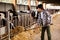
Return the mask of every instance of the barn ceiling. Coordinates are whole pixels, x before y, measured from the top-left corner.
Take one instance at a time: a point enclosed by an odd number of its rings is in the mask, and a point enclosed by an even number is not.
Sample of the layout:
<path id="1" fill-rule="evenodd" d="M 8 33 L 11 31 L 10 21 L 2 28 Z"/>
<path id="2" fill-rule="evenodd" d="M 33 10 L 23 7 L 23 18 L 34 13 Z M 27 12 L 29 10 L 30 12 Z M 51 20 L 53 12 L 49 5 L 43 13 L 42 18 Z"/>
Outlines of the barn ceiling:
<path id="1" fill-rule="evenodd" d="M 47 3 L 53 3 L 55 5 L 60 5 L 60 0 L 37 0 L 40 1 Z"/>

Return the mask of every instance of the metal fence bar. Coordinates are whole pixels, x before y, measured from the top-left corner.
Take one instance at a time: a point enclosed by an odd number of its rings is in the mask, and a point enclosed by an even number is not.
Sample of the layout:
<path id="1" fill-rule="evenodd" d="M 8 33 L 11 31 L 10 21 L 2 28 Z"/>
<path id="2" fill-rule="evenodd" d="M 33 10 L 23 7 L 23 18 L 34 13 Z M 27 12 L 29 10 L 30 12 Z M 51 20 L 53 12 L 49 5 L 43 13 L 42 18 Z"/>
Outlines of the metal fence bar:
<path id="1" fill-rule="evenodd" d="M 9 10 L 7 13 L 8 15 L 7 19 L 8 27 L 8 40 L 10 40 L 10 25 L 9 20 L 10 22 L 9 17 L 9 12 L 10 14 Z"/>
<path id="2" fill-rule="evenodd" d="M 6 36 L 4 35 L 7 35 L 7 31 L 5 31 L 9 29 L 5 28 L 8 26 L 6 25 L 7 23 L 6 17 L 5 19 L 1 19 L 1 17 L 2 15 L 0 17 L 0 40 L 4 40 L 2 39 Z M 4 13 L 0 13 L 2 14 Z M 6 23 L 6 24 L 5 25 L 5 23 Z"/>

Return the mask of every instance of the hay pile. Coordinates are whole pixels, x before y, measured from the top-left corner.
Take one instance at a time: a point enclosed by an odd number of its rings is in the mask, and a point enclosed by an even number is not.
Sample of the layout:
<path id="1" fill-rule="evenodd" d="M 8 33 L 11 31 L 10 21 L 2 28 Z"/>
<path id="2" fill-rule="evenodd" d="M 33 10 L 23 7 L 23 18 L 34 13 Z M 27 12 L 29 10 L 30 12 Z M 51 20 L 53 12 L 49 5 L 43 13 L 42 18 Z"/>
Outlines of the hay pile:
<path id="1" fill-rule="evenodd" d="M 11 40 L 32 40 L 32 38 L 31 38 L 29 33 L 27 32 L 23 32 L 21 33 L 20 33 L 12 38 Z"/>
<path id="2" fill-rule="evenodd" d="M 15 30 L 13 31 L 18 31 L 18 34 L 17 35 L 13 35 L 15 36 L 10 39 L 13 40 L 33 40 L 33 38 L 32 37 L 37 34 L 40 33 L 40 29 L 42 29 L 37 27 L 35 29 L 24 31 L 24 28 L 19 27 Z"/>
<path id="3" fill-rule="evenodd" d="M 11 31 L 10 31 L 12 36 L 22 32 L 25 30 L 24 27 L 20 26 L 16 27 L 15 29 L 11 29 Z"/>

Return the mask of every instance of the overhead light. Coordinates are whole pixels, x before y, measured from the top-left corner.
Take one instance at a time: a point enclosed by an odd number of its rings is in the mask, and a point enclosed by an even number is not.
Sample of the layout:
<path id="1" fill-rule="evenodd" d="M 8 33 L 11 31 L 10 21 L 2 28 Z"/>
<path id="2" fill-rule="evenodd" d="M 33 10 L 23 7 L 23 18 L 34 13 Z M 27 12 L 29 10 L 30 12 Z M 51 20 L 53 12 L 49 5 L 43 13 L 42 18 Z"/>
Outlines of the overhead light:
<path id="1" fill-rule="evenodd" d="M 51 4 L 46 4 L 46 9 L 51 8 Z"/>
<path id="2" fill-rule="evenodd" d="M 42 4 L 42 2 L 37 3 L 40 4 Z"/>
<path id="3" fill-rule="evenodd" d="M 51 4 L 46 4 L 46 6 L 51 6 Z"/>

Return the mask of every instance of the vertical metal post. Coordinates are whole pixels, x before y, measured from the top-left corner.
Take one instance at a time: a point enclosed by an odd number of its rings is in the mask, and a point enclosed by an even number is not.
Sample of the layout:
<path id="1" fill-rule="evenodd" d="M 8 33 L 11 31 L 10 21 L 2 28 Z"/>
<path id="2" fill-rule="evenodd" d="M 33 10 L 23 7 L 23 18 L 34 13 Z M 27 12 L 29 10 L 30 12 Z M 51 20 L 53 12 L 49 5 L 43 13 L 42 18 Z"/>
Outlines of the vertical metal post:
<path id="1" fill-rule="evenodd" d="M 20 26 L 20 15 L 18 15 L 18 26 Z"/>
<path id="2" fill-rule="evenodd" d="M 1 27 L 1 15 L 0 17 L 0 29 Z M 0 40 L 1 40 L 1 35 L 0 36 Z M 0 30 L 1 31 L 1 28 Z M 1 32 L 0 33 L 1 34 Z"/>
<path id="3" fill-rule="evenodd" d="M 26 22 L 25 17 L 25 13 L 24 16 L 24 28 L 25 26 L 25 20 Z"/>
<path id="4" fill-rule="evenodd" d="M 27 20 L 27 15 L 25 15 L 25 28 L 27 24 L 27 22 L 26 24 Z"/>
<path id="5" fill-rule="evenodd" d="M 20 23 L 21 23 L 20 26 L 22 26 L 22 14 L 20 20 L 21 20 Z"/>
<path id="6" fill-rule="evenodd" d="M 8 13 L 7 17 L 8 16 L 7 18 L 8 22 L 7 20 L 8 26 L 7 24 L 8 28 L 8 40 L 10 40 L 10 27 L 9 18 L 9 14 L 10 12 L 8 10 L 7 15 Z"/>

